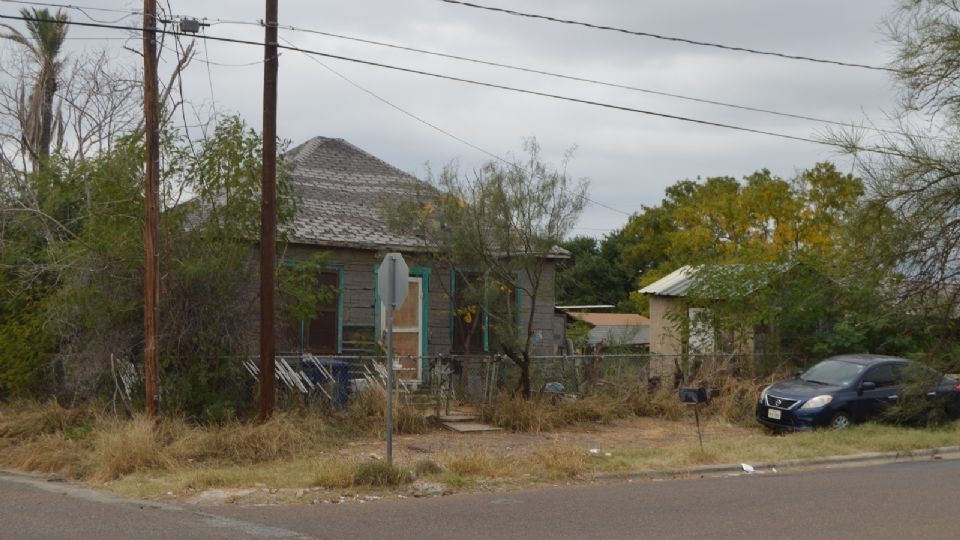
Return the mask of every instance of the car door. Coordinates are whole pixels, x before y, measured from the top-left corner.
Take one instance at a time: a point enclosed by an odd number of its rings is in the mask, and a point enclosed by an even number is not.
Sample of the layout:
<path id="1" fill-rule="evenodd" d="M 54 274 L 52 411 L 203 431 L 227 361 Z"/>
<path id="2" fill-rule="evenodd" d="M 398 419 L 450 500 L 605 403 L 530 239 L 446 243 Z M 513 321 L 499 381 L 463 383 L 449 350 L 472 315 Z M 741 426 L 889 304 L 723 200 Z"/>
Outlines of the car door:
<path id="1" fill-rule="evenodd" d="M 864 374 L 858 389 L 854 409 L 854 413 L 857 421 L 865 421 L 879 418 L 891 405 L 896 403 L 900 389 L 897 366 L 893 363 L 883 363 L 869 368 Z M 864 385 L 864 383 L 872 383 L 874 388 L 869 388 L 870 385 Z"/>

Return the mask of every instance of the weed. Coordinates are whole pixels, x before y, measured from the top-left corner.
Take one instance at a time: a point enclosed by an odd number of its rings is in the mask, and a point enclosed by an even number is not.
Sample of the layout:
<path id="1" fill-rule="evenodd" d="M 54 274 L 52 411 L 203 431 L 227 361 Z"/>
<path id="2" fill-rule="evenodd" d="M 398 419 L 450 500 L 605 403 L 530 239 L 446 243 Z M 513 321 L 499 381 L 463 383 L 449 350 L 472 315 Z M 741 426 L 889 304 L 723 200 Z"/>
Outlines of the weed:
<path id="1" fill-rule="evenodd" d="M 755 413 L 756 401 L 761 391 L 770 382 L 757 380 L 732 377 L 724 377 L 713 382 L 716 392 L 709 403 L 702 409 L 709 417 L 721 419 L 733 425 L 751 426 L 755 425 Z"/>
<path id="2" fill-rule="evenodd" d="M 473 451 L 451 457 L 446 463 L 448 470 L 457 475 L 462 476 L 472 476 L 495 477 L 502 475 L 505 471 L 505 460 L 482 451 Z"/>
<path id="3" fill-rule="evenodd" d="M 548 402 L 537 398 L 528 399 L 512 398 L 503 396 L 492 404 L 482 409 L 480 414 L 484 420 L 502 428 L 517 432 L 538 432 L 551 430 L 557 426 L 557 420 L 555 412 L 556 407 Z"/>
<path id="4" fill-rule="evenodd" d="M 386 399 L 384 394 L 374 390 L 367 390 L 356 394 L 352 396 L 346 412 L 342 415 L 343 427 L 348 433 L 370 435 L 382 433 L 385 425 L 386 405 Z M 394 432 L 398 434 L 415 434 L 424 433 L 431 428 L 424 413 L 411 405 L 397 400 L 394 407 Z"/>
<path id="5" fill-rule="evenodd" d="M 406 483 L 412 482 L 412 476 L 409 471 L 403 470 L 396 466 L 383 461 L 373 461 L 363 463 L 357 466 L 353 482 L 357 486 L 394 486 Z"/>
<path id="6" fill-rule="evenodd" d="M 344 460 L 327 460 L 317 463 L 312 484 L 316 486 L 331 488 L 345 488 L 354 486 L 357 478 L 358 465 L 356 462 Z"/>
<path id="7" fill-rule="evenodd" d="M 0 408 L 0 438 L 8 438 L 20 440 L 29 440 L 47 434 L 62 433 L 71 428 L 91 422 L 94 417 L 92 406 L 72 408 L 64 408 L 54 400 L 45 402 L 27 401 L 17 402 Z"/>
<path id="8" fill-rule="evenodd" d="M 110 481 L 139 470 L 171 468 L 174 462 L 158 436 L 158 432 L 153 421 L 143 416 L 139 416 L 127 422 L 113 422 L 97 433 L 93 440 L 91 477 L 97 481 Z"/>
<path id="9" fill-rule="evenodd" d="M 546 477 L 552 479 L 560 479 L 575 478 L 586 472 L 588 465 L 588 453 L 580 448 L 565 447 L 557 446 L 536 451 L 526 457 L 524 461 L 533 469 L 541 469 Z"/>
<path id="10" fill-rule="evenodd" d="M 506 429 L 517 432 L 535 432 L 550 431 L 563 426 L 587 422 L 608 424 L 631 413 L 627 404 L 606 396 L 591 396 L 582 399 L 554 404 L 545 399 L 535 398 L 526 400 L 517 398 L 502 397 L 492 404 L 480 410 L 484 420 Z"/>
<path id="11" fill-rule="evenodd" d="M 684 415 L 684 407 L 675 391 L 667 389 L 649 389 L 637 386 L 626 398 L 626 405 L 638 416 L 664 418 L 672 420 L 679 420 Z"/>
<path id="12" fill-rule="evenodd" d="M 557 409 L 561 425 L 566 425 L 587 422 L 609 424 L 615 420 L 627 416 L 632 412 L 626 403 L 614 399 L 606 396 L 598 395 L 568 402 L 561 403 Z"/>
<path id="13" fill-rule="evenodd" d="M 38 437 L 32 441 L 14 445 L 2 452 L 3 457 L 2 463 L 14 466 L 23 470 L 44 473 L 51 473 L 61 475 L 67 478 L 80 479 L 87 476 L 89 468 L 88 456 L 85 448 L 78 442 L 66 439 L 58 434 L 46 434 Z"/>
<path id="14" fill-rule="evenodd" d="M 443 473 L 443 468 L 435 462 L 429 459 L 425 459 L 417 462 L 414 466 L 414 474 L 418 477 L 433 475 Z"/>

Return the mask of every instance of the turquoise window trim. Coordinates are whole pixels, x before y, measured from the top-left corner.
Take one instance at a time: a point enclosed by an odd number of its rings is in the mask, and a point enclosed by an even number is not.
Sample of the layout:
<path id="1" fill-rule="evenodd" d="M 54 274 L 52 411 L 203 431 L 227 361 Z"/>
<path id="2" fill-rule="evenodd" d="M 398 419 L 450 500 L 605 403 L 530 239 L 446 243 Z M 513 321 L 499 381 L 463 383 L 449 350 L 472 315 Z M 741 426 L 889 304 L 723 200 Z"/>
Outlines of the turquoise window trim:
<path id="1" fill-rule="evenodd" d="M 429 361 L 429 298 L 431 269 L 424 267 L 410 267 L 408 276 L 421 278 L 421 291 L 422 295 L 421 312 L 421 371 L 421 382 L 425 383 L 428 381 Z M 382 331 L 380 322 L 382 309 L 379 287 L 379 264 L 375 264 L 373 271 L 375 305 L 375 335 L 378 340 Z"/>
<path id="2" fill-rule="evenodd" d="M 345 269 L 344 264 L 336 263 L 327 265 L 327 268 L 336 271 L 338 275 L 338 295 L 337 318 L 337 344 L 336 349 L 338 354 L 343 354 L 343 348 L 344 307 L 345 287 Z M 301 330 L 301 341 L 303 334 Z"/>

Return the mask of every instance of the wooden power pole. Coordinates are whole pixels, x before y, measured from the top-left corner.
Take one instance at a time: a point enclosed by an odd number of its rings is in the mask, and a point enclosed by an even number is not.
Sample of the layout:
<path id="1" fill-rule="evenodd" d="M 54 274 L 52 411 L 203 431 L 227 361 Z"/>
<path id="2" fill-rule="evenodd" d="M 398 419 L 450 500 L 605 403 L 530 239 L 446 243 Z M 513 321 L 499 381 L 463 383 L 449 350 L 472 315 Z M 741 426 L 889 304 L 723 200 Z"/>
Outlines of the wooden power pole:
<path id="1" fill-rule="evenodd" d="M 144 0 L 143 21 L 144 96 L 145 140 L 145 221 L 144 244 L 145 256 L 144 279 L 144 362 L 146 397 L 146 411 L 149 418 L 156 418 L 160 397 L 158 375 L 158 307 L 159 265 L 158 261 L 159 181 L 159 119 L 156 26 L 156 0 Z"/>
<path id="2" fill-rule="evenodd" d="M 278 59 L 278 0 L 266 0 L 264 58 L 262 180 L 260 263 L 260 407 L 260 420 L 265 422 L 272 414 L 275 402 L 274 314 L 276 247 L 276 130 Z"/>

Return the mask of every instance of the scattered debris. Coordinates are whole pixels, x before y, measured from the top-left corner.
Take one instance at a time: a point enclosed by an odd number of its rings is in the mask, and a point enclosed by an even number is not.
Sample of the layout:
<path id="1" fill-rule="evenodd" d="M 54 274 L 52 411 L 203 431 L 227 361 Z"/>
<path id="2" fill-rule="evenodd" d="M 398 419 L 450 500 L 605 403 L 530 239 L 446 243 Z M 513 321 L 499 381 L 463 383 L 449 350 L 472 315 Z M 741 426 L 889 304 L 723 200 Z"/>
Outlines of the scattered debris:
<path id="1" fill-rule="evenodd" d="M 754 467 L 748 464 L 742 462 L 741 466 L 743 470 L 749 474 L 750 473 L 754 473 L 755 471 Z"/>
<path id="2" fill-rule="evenodd" d="M 450 493 L 449 489 L 445 484 L 437 482 L 415 481 L 409 486 L 408 494 L 414 497 L 434 497 L 446 495 Z"/>

